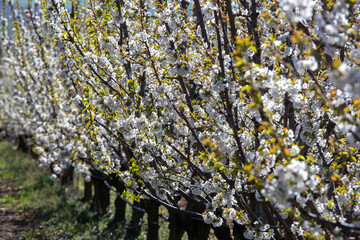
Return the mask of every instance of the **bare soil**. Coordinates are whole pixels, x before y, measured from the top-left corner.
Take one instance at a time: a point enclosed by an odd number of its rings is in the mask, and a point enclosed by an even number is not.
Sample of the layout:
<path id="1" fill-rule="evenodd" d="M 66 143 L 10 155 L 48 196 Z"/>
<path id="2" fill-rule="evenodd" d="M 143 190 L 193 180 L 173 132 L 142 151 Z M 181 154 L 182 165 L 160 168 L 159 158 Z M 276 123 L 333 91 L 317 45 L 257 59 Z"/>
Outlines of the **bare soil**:
<path id="1" fill-rule="evenodd" d="M 25 219 L 23 219 L 22 215 L 14 209 L 5 201 L 0 201 L 0 240 L 7 240 L 26 239 L 21 236 L 21 232 L 26 232 L 30 227 Z M 12 180 L 4 179 L 0 179 L 0 199 L 5 199 L 8 197 L 13 197 L 18 193 L 18 189 L 15 188 L 15 184 Z"/>

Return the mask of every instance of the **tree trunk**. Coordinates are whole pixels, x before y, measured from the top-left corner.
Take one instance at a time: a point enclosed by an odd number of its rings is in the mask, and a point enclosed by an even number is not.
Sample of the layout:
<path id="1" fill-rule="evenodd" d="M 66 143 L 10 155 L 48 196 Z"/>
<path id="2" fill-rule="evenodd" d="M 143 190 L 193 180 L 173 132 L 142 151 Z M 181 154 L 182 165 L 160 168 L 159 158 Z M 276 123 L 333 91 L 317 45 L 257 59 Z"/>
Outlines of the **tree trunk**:
<path id="1" fill-rule="evenodd" d="M 22 135 L 18 136 L 16 141 L 18 150 L 22 151 L 26 153 L 28 152 L 28 147 L 26 142 L 25 135 Z"/>
<path id="2" fill-rule="evenodd" d="M 210 225 L 205 223 L 202 218 L 194 218 L 196 217 L 190 215 L 186 215 L 186 225 L 185 227 L 188 235 L 188 239 L 191 240 L 207 240 L 210 232 Z M 205 206 L 201 205 L 200 205 L 196 202 L 192 202 L 188 201 L 186 206 L 186 210 L 188 210 L 201 213 L 205 210 Z"/>
<path id="3" fill-rule="evenodd" d="M 232 240 L 230 229 L 228 225 L 224 222 L 223 222 L 222 226 L 218 227 L 213 227 L 214 232 L 216 237 L 220 240 Z"/>
<path id="4" fill-rule="evenodd" d="M 92 182 L 90 181 L 91 182 L 84 181 L 84 194 L 82 199 L 80 200 L 83 202 L 87 202 L 91 200 L 92 196 Z"/>
<path id="5" fill-rule="evenodd" d="M 159 238 L 159 208 L 160 204 L 154 201 L 150 200 L 145 200 L 145 205 L 148 216 L 148 225 L 147 240 L 158 240 Z"/>
<path id="6" fill-rule="evenodd" d="M 194 220 L 194 219 L 189 221 L 190 224 L 187 227 L 188 240 L 207 240 L 210 232 L 210 225 L 209 225 L 205 223 L 201 220 Z M 190 218 L 192 217 L 190 216 L 189 216 Z"/>
<path id="7" fill-rule="evenodd" d="M 92 207 L 95 211 L 101 215 L 103 215 L 107 213 L 109 205 L 110 205 L 110 194 L 109 190 L 104 183 L 104 180 L 100 179 L 101 175 L 99 173 L 98 175 L 96 171 L 92 171 L 92 179 L 94 186 L 94 195 L 93 200 Z"/>
<path id="8" fill-rule="evenodd" d="M 138 236 L 140 232 L 141 228 L 140 222 L 144 214 L 144 212 L 137 210 L 133 208 L 132 217 L 129 225 L 127 229 L 126 235 L 124 239 L 127 240 L 135 240 Z M 134 202 L 134 205 L 138 207 L 143 208 L 144 206 L 143 200 L 141 200 L 139 204 L 139 202 Z"/>
<path id="9" fill-rule="evenodd" d="M 125 218 L 126 204 L 121 198 L 122 197 L 118 196 L 117 197 L 115 201 L 115 211 L 114 222 L 125 222 Z"/>
<path id="10" fill-rule="evenodd" d="M 185 215 L 184 214 L 179 212 L 172 209 L 168 209 L 169 215 L 169 228 L 170 232 L 169 236 L 169 240 L 181 240 L 181 239 L 185 232 L 184 223 L 185 219 Z"/>
<path id="11" fill-rule="evenodd" d="M 234 240 L 246 240 L 245 236 L 244 238 L 244 233 L 246 229 L 245 226 L 239 224 L 234 221 L 233 220 L 234 225 L 233 228 L 233 232 Z"/>
<path id="12" fill-rule="evenodd" d="M 72 166 L 68 166 L 61 174 L 60 178 L 61 182 L 62 185 L 68 187 L 73 186 L 74 179 L 73 175 L 74 171 L 74 167 Z"/>
<path id="13" fill-rule="evenodd" d="M 108 183 L 116 189 L 117 193 L 117 197 L 114 203 L 115 207 L 115 215 L 113 221 L 113 223 L 121 222 L 125 224 L 126 220 L 125 218 L 126 204 L 122 198 L 121 199 L 121 194 L 123 193 L 126 188 L 124 184 L 124 183 L 121 182 L 116 174 L 110 174 L 108 181 Z"/>

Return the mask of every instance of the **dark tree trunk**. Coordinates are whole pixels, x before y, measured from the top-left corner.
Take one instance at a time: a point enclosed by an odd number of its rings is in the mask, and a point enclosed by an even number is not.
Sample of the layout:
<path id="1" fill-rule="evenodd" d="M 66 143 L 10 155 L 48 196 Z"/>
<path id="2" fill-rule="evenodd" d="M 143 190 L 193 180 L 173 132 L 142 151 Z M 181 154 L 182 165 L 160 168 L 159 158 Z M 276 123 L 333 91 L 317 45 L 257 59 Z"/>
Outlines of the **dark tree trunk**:
<path id="1" fill-rule="evenodd" d="M 233 228 L 233 232 L 234 240 L 246 240 L 245 236 L 244 238 L 244 233 L 246 229 L 245 226 L 239 224 L 234 221 L 233 220 L 234 225 Z"/>
<path id="2" fill-rule="evenodd" d="M 5 130 L 2 128 L 0 128 L 0 140 L 10 139 L 9 138 L 9 137 Z"/>
<path id="3" fill-rule="evenodd" d="M 207 240 L 210 232 L 210 225 L 205 223 L 202 218 L 195 218 L 194 216 L 186 215 L 186 223 L 185 227 L 188 235 L 188 239 L 191 240 Z M 200 204 L 196 202 L 192 202 L 188 201 L 186 206 L 186 210 L 188 210 L 201 213 L 205 210 L 205 206 Z"/>
<path id="4" fill-rule="evenodd" d="M 223 226 L 217 227 L 213 227 L 214 232 L 216 237 L 220 240 L 232 240 L 230 229 L 228 225 L 225 222 L 221 225 Z"/>
<path id="5" fill-rule="evenodd" d="M 133 208 L 132 217 L 129 225 L 127 229 L 126 235 L 124 239 L 127 240 L 135 240 L 138 236 L 140 232 L 141 228 L 140 222 L 144 214 L 144 212 L 137 210 Z M 143 200 L 141 200 L 139 204 L 139 202 L 134 202 L 134 205 L 138 207 L 143 208 L 144 206 Z"/>
<path id="6" fill-rule="evenodd" d="M 206 224 L 203 220 L 196 220 L 194 219 L 190 220 L 189 218 L 189 223 L 186 229 L 188 235 L 188 239 L 191 240 L 207 240 L 210 232 L 210 225 Z M 191 216 L 188 217 L 191 218 Z"/>
<path id="7" fill-rule="evenodd" d="M 92 180 L 94 187 L 94 195 L 92 205 L 92 209 L 94 210 L 101 215 L 103 215 L 107 213 L 109 205 L 110 205 L 110 194 L 109 190 L 104 183 L 104 180 L 101 179 L 101 175 L 96 171 L 92 171 Z"/>
<path id="8" fill-rule="evenodd" d="M 126 204 L 121 198 L 122 197 L 118 196 L 117 197 L 115 201 L 115 211 L 114 222 L 125 222 L 125 218 Z"/>
<path id="9" fill-rule="evenodd" d="M 17 146 L 17 149 L 23 152 L 28 154 L 31 157 L 35 159 L 39 158 L 38 157 L 38 155 L 32 151 L 32 145 L 28 145 L 27 140 L 33 138 L 31 137 L 33 136 L 24 134 L 17 137 L 14 139 L 13 137 L 11 140 L 12 143 Z M 1 128 L 0 130 L 0 139 L 8 139 L 10 138 L 6 133 L 4 134 L 1 133 Z"/>
<path id="10" fill-rule="evenodd" d="M 159 208 L 160 204 L 154 201 L 150 200 L 145 200 L 145 206 L 148 216 L 148 223 L 147 240 L 158 240 L 159 238 Z"/>
<path id="11" fill-rule="evenodd" d="M 92 196 L 92 182 L 90 181 L 91 182 L 84 181 L 84 194 L 82 199 L 80 200 L 83 202 L 87 202 L 91 200 Z"/>
<path id="12" fill-rule="evenodd" d="M 112 174 L 109 176 L 108 183 L 116 189 L 117 197 L 114 203 L 115 207 L 115 215 L 113 221 L 113 223 L 121 222 L 124 223 L 126 222 L 125 215 L 126 205 L 125 201 L 121 198 L 121 194 L 123 193 L 126 188 L 123 182 L 121 182 L 116 174 Z"/>
<path id="13" fill-rule="evenodd" d="M 181 240 L 181 239 L 185 232 L 184 223 L 185 219 L 185 215 L 184 214 L 174 210 L 170 209 L 168 209 L 169 215 L 169 228 L 170 232 L 169 236 L 169 240 Z"/>
<path id="14" fill-rule="evenodd" d="M 26 153 L 28 152 L 28 147 L 26 142 L 25 135 L 21 135 L 17 137 L 16 141 L 18 150 L 20 150 Z"/>
<path id="15" fill-rule="evenodd" d="M 68 166 L 62 173 L 60 177 L 61 183 L 64 186 L 68 187 L 73 186 L 74 179 L 73 175 L 74 171 L 74 167 L 72 166 Z"/>

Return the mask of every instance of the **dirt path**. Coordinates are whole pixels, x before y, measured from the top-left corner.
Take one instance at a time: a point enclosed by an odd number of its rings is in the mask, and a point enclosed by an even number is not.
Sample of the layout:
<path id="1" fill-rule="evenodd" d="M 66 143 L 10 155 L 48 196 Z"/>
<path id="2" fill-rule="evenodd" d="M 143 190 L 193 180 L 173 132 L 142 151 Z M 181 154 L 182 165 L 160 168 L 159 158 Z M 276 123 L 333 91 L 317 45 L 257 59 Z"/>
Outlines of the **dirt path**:
<path id="1" fill-rule="evenodd" d="M 26 232 L 29 228 L 26 223 L 25 219 L 22 218 L 19 212 L 17 212 L 6 204 L 6 197 L 12 197 L 16 195 L 19 190 L 15 189 L 14 182 L 10 180 L 5 180 L 0 178 L 0 199 L 2 200 L 0 203 L 0 240 L 9 240 L 24 239 L 26 238 L 20 237 L 20 233 L 24 231 Z"/>

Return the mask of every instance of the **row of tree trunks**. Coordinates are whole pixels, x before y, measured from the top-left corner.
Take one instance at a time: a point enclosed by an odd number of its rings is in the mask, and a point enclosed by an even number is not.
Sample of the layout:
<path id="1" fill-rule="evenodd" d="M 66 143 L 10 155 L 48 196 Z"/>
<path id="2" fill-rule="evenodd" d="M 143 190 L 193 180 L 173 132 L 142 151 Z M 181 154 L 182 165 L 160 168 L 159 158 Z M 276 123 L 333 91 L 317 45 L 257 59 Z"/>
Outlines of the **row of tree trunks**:
<path id="1" fill-rule="evenodd" d="M 169 217 L 169 240 L 181 240 L 186 231 L 189 240 L 207 240 L 210 232 L 211 226 L 202 220 L 170 208 L 168 209 Z M 81 200 L 84 202 L 91 202 L 91 209 L 100 215 L 104 215 L 108 212 L 110 204 L 110 191 L 104 182 L 104 175 L 98 171 L 91 170 L 92 177 L 90 182 L 84 181 L 84 194 Z M 134 202 L 135 207 L 146 210 L 147 215 L 148 225 L 147 240 L 159 240 L 159 210 L 160 204 L 152 200 L 142 200 L 139 202 Z M 117 196 L 114 203 L 115 207 L 115 214 L 112 224 L 126 221 L 125 217 L 126 203 L 119 195 L 125 190 L 125 186 L 114 176 L 110 176 L 107 180 L 109 184 L 113 186 L 117 191 Z M 239 240 L 246 239 L 243 235 L 245 227 L 234 222 L 233 232 L 232 235 L 229 226 L 224 223 L 222 226 L 213 228 L 215 236 L 219 239 L 224 240 Z M 133 207 L 131 220 L 127 228 L 126 235 L 124 239 L 129 240 L 135 240 L 139 236 L 141 229 L 141 221 L 145 213 Z M 65 186 L 69 186 L 73 185 L 73 180 L 74 168 L 70 165 L 60 176 L 61 183 Z M 20 136 L 15 140 L 19 150 L 29 153 L 29 147 L 26 142 L 24 136 Z M 200 213 L 204 211 L 204 207 L 194 202 L 190 201 L 186 203 L 186 210 L 199 212 Z"/>
<path id="2" fill-rule="evenodd" d="M 210 232 L 211 226 L 202 220 L 175 210 L 168 208 L 169 218 L 169 229 L 170 231 L 169 240 L 180 240 L 186 231 L 189 240 L 207 240 Z M 133 208 L 131 220 L 128 226 L 125 239 L 132 240 L 137 238 L 141 229 L 141 221 L 145 212 L 138 209 L 146 209 L 148 223 L 147 240 L 155 240 L 159 239 L 159 210 L 160 204 L 152 200 L 142 200 L 139 202 L 134 202 L 135 208 Z M 108 212 L 110 204 L 110 189 L 105 185 L 105 176 L 100 171 L 91 170 L 92 177 L 90 182 L 84 181 L 84 194 L 81 200 L 84 202 L 91 202 L 91 209 L 100 215 L 104 215 Z M 125 190 L 125 186 L 114 176 L 108 176 L 106 179 L 117 191 L 118 195 L 114 203 L 115 207 L 115 213 L 113 223 L 126 222 L 125 215 L 126 204 L 119 195 Z M 73 185 L 74 179 L 74 168 L 70 166 L 63 171 L 59 179 L 63 185 L 68 187 Z M 224 223 L 221 227 L 213 228 L 215 234 L 218 239 L 228 240 L 232 239 L 230 228 Z M 20 136 L 14 141 L 18 149 L 29 154 L 32 148 L 26 143 L 26 136 Z M 199 205 L 195 202 L 190 201 L 186 203 L 186 210 L 193 211 L 201 213 L 205 210 L 205 206 Z M 235 223 L 233 230 L 233 235 L 235 240 L 244 239 L 243 235 L 244 227 Z"/>
<path id="3" fill-rule="evenodd" d="M 168 208 L 169 218 L 169 229 L 170 231 L 169 240 L 180 240 L 186 231 L 189 240 L 207 240 L 210 232 L 211 226 L 202 220 L 175 210 Z M 91 209 L 100 215 L 104 215 L 108 212 L 110 204 L 110 190 L 104 183 L 104 176 L 100 171 L 91 170 L 92 177 L 90 182 L 84 181 L 84 194 L 81 200 L 85 202 L 91 201 Z M 142 200 L 139 202 L 134 202 L 135 207 L 146 210 L 148 223 L 147 240 L 155 240 L 159 239 L 159 210 L 160 204 L 151 200 Z M 125 215 L 126 204 L 119 195 L 125 190 L 125 186 L 114 176 L 110 176 L 108 181 L 117 191 L 118 195 L 114 203 L 115 207 L 115 213 L 113 223 L 126 222 Z M 232 239 L 239 240 L 245 239 L 243 235 L 244 227 L 238 224 L 234 223 L 233 232 L 233 238 L 229 227 L 224 223 L 222 226 L 213 228 L 215 236 L 219 239 L 230 240 Z M 133 208 L 131 220 L 128 226 L 125 238 L 127 240 L 132 240 L 137 239 L 141 229 L 141 221 L 145 212 Z M 72 186 L 74 179 L 74 168 L 70 166 L 63 171 L 60 177 L 61 183 L 65 186 Z M 32 150 L 27 144 L 24 136 L 19 136 L 15 141 L 18 149 L 28 153 Z M 200 213 L 204 211 L 204 207 L 194 202 L 190 201 L 186 203 L 186 210 L 199 212 Z"/>
<path id="4" fill-rule="evenodd" d="M 91 201 L 92 210 L 96 211 L 100 216 L 106 214 L 110 205 L 110 191 L 104 182 L 100 173 L 93 171 L 93 175 L 90 182 L 84 181 L 84 191 L 83 196 L 81 200 L 83 202 L 87 202 Z M 119 223 L 120 222 L 124 223 L 126 219 L 125 218 L 126 203 L 122 199 L 119 195 L 122 194 L 125 189 L 125 187 L 117 181 L 116 181 L 111 178 L 107 181 L 116 188 L 118 194 L 114 202 L 115 209 L 115 213 L 114 218 L 111 224 Z M 93 185 L 94 187 L 94 196 L 93 193 Z"/>
<path id="5" fill-rule="evenodd" d="M 173 209 L 168 208 L 169 218 L 169 229 L 170 231 L 169 240 L 181 240 L 183 235 L 187 233 L 189 240 L 204 240 L 208 239 L 211 227 L 210 225 L 205 223 L 203 219 L 199 219 L 189 215 Z M 243 225 L 240 225 L 233 221 L 233 230 L 231 235 L 231 230 L 228 225 L 224 222 L 222 226 L 218 227 L 213 227 L 214 233 L 218 240 L 245 240 L 244 234 L 245 228 Z M 186 210 L 199 212 L 200 213 L 204 211 L 204 206 L 200 206 L 193 202 L 186 202 Z"/>

